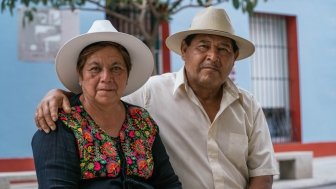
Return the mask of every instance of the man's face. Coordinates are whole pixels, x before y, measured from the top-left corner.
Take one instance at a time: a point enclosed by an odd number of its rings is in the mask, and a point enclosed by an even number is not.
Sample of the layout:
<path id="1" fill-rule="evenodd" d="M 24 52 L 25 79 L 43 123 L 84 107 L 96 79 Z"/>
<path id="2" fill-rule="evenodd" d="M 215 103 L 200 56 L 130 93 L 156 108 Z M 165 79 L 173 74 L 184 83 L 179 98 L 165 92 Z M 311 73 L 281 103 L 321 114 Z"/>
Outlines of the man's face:
<path id="1" fill-rule="evenodd" d="M 227 78 L 232 69 L 234 65 L 235 60 L 238 56 L 238 52 L 233 52 L 232 39 L 215 35 L 199 34 L 194 37 L 189 46 L 184 42 L 182 42 L 181 49 L 182 54 L 182 58 L 185 62 L 185 68 L 188 81 L 189 85 L 193 88 L 197 87 L 208 88 L 216 88 L 221 86 Z"/>

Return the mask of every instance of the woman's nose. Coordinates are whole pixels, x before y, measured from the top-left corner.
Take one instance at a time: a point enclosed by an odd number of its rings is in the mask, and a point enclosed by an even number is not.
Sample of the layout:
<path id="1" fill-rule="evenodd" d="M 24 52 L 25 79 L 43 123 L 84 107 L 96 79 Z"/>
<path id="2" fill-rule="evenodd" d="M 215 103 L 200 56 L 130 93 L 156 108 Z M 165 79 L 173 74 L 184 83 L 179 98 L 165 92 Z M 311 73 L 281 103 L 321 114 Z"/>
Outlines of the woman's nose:
<path id="1" fill-rule="evenodd" d="M 101 72 L 102 76 L 101 76 L 103 81 L 111 81 L 113 76 L 113 74 L 107 69 L 103 69 L 102 74 Z"/>

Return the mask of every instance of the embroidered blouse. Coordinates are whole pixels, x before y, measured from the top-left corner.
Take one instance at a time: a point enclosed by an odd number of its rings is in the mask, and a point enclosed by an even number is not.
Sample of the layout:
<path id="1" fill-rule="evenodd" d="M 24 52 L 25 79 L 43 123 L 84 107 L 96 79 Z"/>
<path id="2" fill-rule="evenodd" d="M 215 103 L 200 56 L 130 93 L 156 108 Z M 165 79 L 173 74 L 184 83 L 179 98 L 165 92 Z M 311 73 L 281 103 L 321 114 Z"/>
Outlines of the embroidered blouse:
<path id="1" fill-rule="evenodd" d="M 75 169 L 71 171 L 77 176 L 70 182 L 74 182 L 79 186 L 88 186 L 88 183 L 95 183 L 92 188 L 119 185 L 129 179 L 133 180 L 134 188 L 141 188 L 137 184 L 142 182 L 141 186 L 146 185 L 151 186 L 143 188 L 152 188 L 151 185 L 160 188 L 181 188 L 181 185 L 169 162 L 168 156 L 160 139 L 158 127 L 147 111 L 143 108 L 123 102 L 126 110 L 126 118 L 119 133 L 119 137 L 110 137 L 104 130 L 99 127 L 85 110 L 79 100 L 79 94 L 71 99 L 71 113 L 66 113 L 62 110 L 59 111 L 59 120 L 56 126 L 65 128 L 58 128 L 56 133 L 65 131 L 72 133 L 72 135 L 77 153 L 77 161 L 72 162 L 70 167 L 78 167 L 78 171 Z M 46 146 L 49 141 L 48 137 L 53 137 L 53 132 L 47 135 L 42 132 L 37 131 L 33 138 L 32 145 L 38 180 L 39 185 L 44 189 L 43 184 L 49 188 L 51 175 L 46 173 L 45 169 L 52 171 L 56 169 L 57 174 L 69 181 L 68 169 L 69 165 L 65 166 L 65 170 L 63 174 L 58 174 L 63 171 L 50 164 L 50 160 L 56 157 L 55 164 L 57 164 L 60 158 L 64 159 L 64 155 L 61 156 L 45 154 L 37 151 L 46 150 L 44 151 L 52 150 L 53 145 Z M 68 148 L 71 144 L 68 140 L 58 136 L 59 140 L 65 140 L 64 148 Z M 74 159 L 68 154 L 65 158 Z M 74 153 L 68 150 L 64 153 Z M 53 182 L 58 179 L 51 178 Z M 105 180 L 110 180 L 107 185 Z M 96 184 L 97 181 L 104 184 Z M 60 150 L 64 151 L 63 148 L 54 150 Z M 47 165 L 42 164 L 49 161 Z M 39 135 L 46 135 L 43 138 Z"/>
<path id="2" fill-rule="evenodd" d="M 88 179 L 98 177 L 115 177 L 119 175 L 121 168 L 121 158 L 124 157 L 126 162 L 127 175 L 132 175 L 141 177 L 147 180 L 152 174 L 154 165 L 153 158 L 151 151 L 154 140 L 157 133 L 157 126 L 145 109 L 124 103 L 127 110 L 126 119 L 121 128 L 119 138 L 115 138 L 110 136 L 96 124 L 84 109 L 82 105 L 73 106 L 70 115 L 62 111 L 59 114 L 59 119 L 67 126 L 72 129 L 76 138 L 79 151 L 81 174 L 82 179 Z"/>

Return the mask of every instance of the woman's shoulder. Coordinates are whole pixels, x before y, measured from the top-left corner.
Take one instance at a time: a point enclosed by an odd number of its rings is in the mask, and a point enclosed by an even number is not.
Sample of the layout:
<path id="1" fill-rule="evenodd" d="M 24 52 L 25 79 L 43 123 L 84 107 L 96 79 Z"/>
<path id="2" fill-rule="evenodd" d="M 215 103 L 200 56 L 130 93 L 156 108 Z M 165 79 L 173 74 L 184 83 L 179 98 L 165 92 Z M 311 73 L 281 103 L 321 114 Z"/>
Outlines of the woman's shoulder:
<path id="1" fill-rule="evenodd" d="M 82 105 L 79 99 L 80 95 L 81 94 L 77 94 L 73 96 L 68 100 L 70 101 L 71 111 L 70 113 L 66 113 L 62 108 L 59 109 L 58 114 L 59 118 L 71 118 L 76 114 L 81 112 L 82 111 L 83 111 Z"/>
<path id="2" fill-rule="evenodd" d="M 129 113 L 134 116 L 149 116 L 149 115 L 148 111 L 144 108 L 140 106 L 136 105 L 126 102 L 123 101 L 124 104 L 128 112 Z"/>
<path id="3" fill-rule="evenodd" d="M 140 106 L 139 106 L 124 102 L 127 109 L 128 115 L 128 119 L 133 119 L 127 122 L 136 123 L 138 124 L 136 126 L 143 129 L 148 128 L 156 133 L 158 130 L 157 124 L 156 123 L 153 119 L 148 111 L 144 108 Z"/>

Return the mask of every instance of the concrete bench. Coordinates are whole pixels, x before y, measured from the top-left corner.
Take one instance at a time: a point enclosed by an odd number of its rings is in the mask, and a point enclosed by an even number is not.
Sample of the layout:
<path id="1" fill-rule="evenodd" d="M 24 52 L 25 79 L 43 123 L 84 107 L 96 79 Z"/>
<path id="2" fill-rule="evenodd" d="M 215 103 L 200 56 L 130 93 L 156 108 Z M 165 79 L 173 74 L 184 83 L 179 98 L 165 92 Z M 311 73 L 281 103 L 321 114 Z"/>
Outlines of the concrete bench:
<path id="1" fill-rule="evenodd" d="M 280 171 L 279 179 L 297 179 L 308 178 L 312 178 L 313 174 L 313 152 L 309 151 L 294 151 L 290 152 L 281 152 L 275 153 L 275 156 L 279 166 L 279 173 Z"/>
<path id="2" fill-rule="evenodd" d="M 36 176 L 36 172 L 34 171 L 25 171 L 23 172 L 0 172 L 0 189 L 9 189 L 12 182 L 22 182 L 29 181 L 27 182 L 35 181 L 37 180 Z"/>

